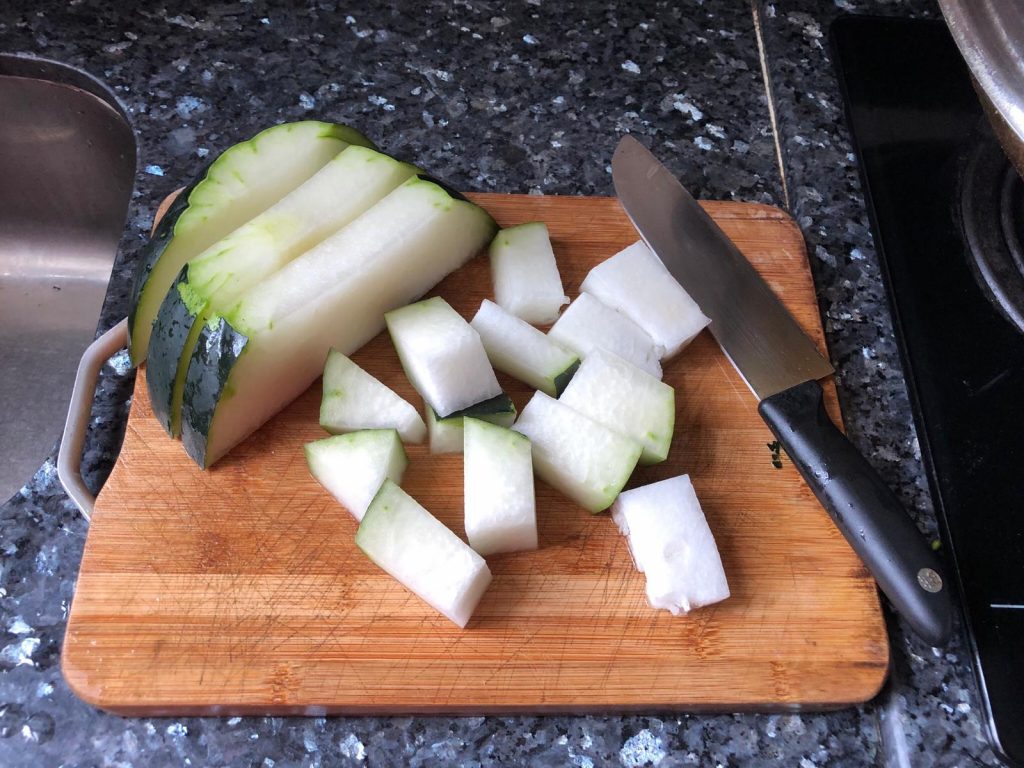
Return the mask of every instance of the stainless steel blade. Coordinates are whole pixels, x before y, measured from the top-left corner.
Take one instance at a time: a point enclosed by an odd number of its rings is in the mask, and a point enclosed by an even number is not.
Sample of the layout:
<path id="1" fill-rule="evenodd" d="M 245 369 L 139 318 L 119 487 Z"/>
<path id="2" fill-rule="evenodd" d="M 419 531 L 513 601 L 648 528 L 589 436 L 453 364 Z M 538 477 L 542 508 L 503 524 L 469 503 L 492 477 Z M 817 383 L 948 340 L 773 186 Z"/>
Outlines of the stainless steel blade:
<path id="1" fill-rule="evenodd" d="M 743 254 L 677 180 L 643 145 L 627 134 L 620 142 L 612 159 L 612 176 L 618 199 L 644 241 L 712 321 L 709 329 L 759 400 L 803 382 L 828 376 L 834 370 Z"/>

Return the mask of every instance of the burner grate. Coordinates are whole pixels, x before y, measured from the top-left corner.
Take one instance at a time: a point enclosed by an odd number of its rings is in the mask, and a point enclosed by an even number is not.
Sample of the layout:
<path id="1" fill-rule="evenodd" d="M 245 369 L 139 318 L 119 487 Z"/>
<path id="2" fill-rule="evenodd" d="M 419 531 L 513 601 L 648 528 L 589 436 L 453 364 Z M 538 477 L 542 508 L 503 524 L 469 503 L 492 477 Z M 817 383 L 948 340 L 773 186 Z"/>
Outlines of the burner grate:
<path id="1" fill-rule="evenodd" d="M 1024 275 L 1024 249 L 1021 244 L 1024 240 L 1024 179 L 1014 172 L 1012 166 L 1005 175 L 1001 197 L 1001 222 L 1005 238 L 1012 257 L 1020 274 Z"/>
<path id="2" fill-rule="evenodd" d="M 984 120 L 977 131 L 979 139 L 968 153 L 958 184 L 959 222 L 970 251 L 968 262 L 981 289 L 1003 317 L 1024 333 L 1024 251 L 1021 246 L 1024 236 L 1024 182 L 1011 164 Z"/>

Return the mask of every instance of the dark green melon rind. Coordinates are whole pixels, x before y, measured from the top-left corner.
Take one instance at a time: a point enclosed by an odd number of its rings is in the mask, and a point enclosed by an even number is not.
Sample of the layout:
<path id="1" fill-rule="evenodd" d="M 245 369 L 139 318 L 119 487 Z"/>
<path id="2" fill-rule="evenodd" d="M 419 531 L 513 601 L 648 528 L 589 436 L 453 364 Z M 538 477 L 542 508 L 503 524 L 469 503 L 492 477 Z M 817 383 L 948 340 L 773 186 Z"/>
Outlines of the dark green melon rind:
<path id="1" fill-rule="evenodd" d="M 442 418 L 434 412 L 435 419 L 440 423 L 450 420 L 460 419 L 464 417 L 471 417 L 485 420 L 496 415 L 510 414 L 514 418 L 517 412 L 515 405 L 507 394 L 503 393 L 452 413 Z"/>
<path id="2" fill-rule="evenodd" d="M 568 385 L 582 362 L 578 359 L 567 368 L 563 372 L 556 376 L 553 383 L 555 388 L 556 398 L 560 396 Z"/>
<path id="3" fill-rule="evenodd" d="M 138 365 L 146 354 L 146 350 L 137 349 L 137 344 L 133 338 L 137 311 L 144 291 L 152 271 L 171 241 L 177 221 L 189 206 L 189 197 L 196 186 L 204 180 L 212 164 L 207 164 L 192 183 L 177 196 L 161 219 L 153 235 L 140 252 L 135 268 L 131 285 L 128 319 L 128 347 L 132 365 Z"/>
<path id="4" fill-rule="evenodd" d="M 247 348 L 249 338 L 236 330 L 223 318 L 216 318 L 214 322 L 204 324 L 192 355 L 185 380 L 181 410 L 181 438 L 186 452 L 203 469 L 208 468 L 207 457 L 211 428 L 218 405 L 222 399 L 229 397 L 228 382 L 233 368 Z"/>
<path id="5" fill-rule="evenodd" d="M 177 437 L 179 423 L 175 393 L 175 383 L 179 374 L 179 368 L 188 365 L 188 359 L 182 359 L 200 308 L 185 300 L 183 288 L 187 290 L 189 267 L 187 263 L 179 273 L 165 297 L 155 318 L 147 355 L 147 384 L 154 415 L 171 437 Z"/>

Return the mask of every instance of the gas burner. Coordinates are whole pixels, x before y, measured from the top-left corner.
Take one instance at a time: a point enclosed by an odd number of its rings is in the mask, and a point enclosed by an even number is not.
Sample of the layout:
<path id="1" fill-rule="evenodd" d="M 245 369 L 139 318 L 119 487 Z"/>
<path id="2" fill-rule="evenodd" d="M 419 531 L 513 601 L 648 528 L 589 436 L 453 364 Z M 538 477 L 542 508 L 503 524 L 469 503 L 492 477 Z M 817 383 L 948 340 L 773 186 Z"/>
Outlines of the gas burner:
<path id="1" fill-rule="evenodd" d="M 969 248 L 969 264 L 983 292 L 1004 317 L 1024 334 L 1024 249 L 1024 182 L 1009 161 L 987 125 L 987 121 L 982 121 L 977 132 L 979 138 L 967 155 L 959 181 L 957 198 L 959 202 L 958 219 Z"/>

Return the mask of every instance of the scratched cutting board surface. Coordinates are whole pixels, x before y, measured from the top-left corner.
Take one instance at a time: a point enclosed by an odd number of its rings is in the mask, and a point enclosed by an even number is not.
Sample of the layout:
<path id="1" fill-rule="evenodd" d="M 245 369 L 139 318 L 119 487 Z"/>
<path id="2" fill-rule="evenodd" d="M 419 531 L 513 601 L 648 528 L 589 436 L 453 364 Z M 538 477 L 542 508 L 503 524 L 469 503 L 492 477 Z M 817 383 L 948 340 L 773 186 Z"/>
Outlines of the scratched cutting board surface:
<path id="1" fill-rule="evenodd" d="M 773 437 L 756 412 L 756 401 L 708 333 L 665 365 L 665 380 L 677 388 L 677 424 L 668 461 L 636 472 L 630 486 L 689 472 L 721 552 L 733 596 L 720 604 L 679 617 L 650 609 L 624 540 L 606 512 L 593 517 L 538 480 L 539 551 L 489 557 L 494 579 L 466 630 L 453 626 L 373 565 L 353 544 L 357 523 L 308 475 L 302 444 L 325 436 L 318 426 L 319 382 L 209 471 L 201 472 L 153 418 L 141 369 L 121 453 L 95 507 L 65 639 L 62 671 L 77 694 L 94 705 L 123 714 L 591 711 L 825 708 L 871 699 L 887 675 L 888 644 L 874 583 L 784 455 L 778 470 L 767 446 Z M 573 297 L 589 268 L 637 238 L 614 198 L 474 195 L 505 226 L 538 219 L 548 223 L 566 291 Z M 794 221 L 777 209 L 749 203 L 704 203 L 823 350 L 824 343 L 803 241 Z M 404 489 L 462 536 L 462 455 L 431 455 L 425 446 L 410 446 Z M 491 292 L 487 259 L 479 256 L 435 289 L 468 319 Z M 353 356 L 357 362 L 419 407 L 422 401 L 407 382 L 388 338 L 383 333 Z M 521 411 L 531 393 L 524 385 L 498 375 Z M 834 386 L 824 386 L 829 409 L 838 418 Z"/>

